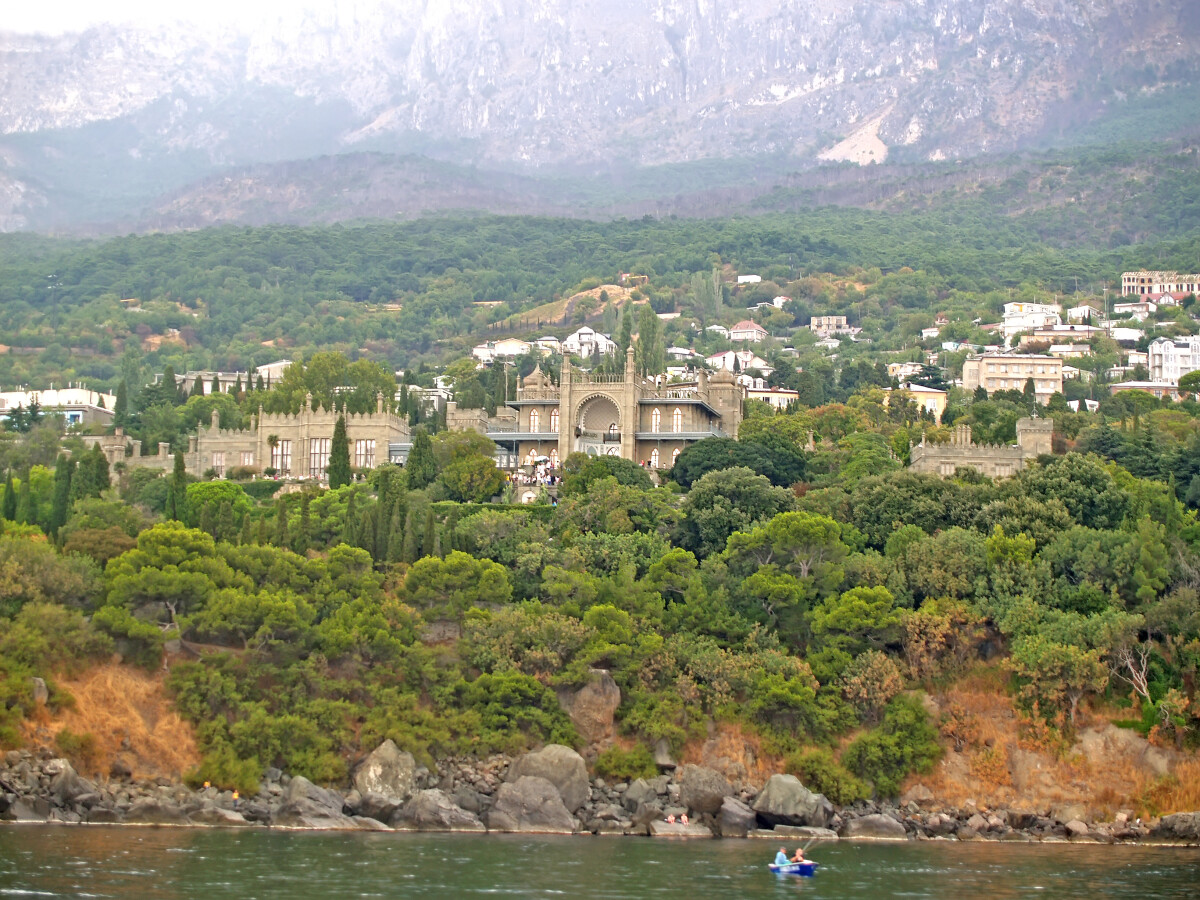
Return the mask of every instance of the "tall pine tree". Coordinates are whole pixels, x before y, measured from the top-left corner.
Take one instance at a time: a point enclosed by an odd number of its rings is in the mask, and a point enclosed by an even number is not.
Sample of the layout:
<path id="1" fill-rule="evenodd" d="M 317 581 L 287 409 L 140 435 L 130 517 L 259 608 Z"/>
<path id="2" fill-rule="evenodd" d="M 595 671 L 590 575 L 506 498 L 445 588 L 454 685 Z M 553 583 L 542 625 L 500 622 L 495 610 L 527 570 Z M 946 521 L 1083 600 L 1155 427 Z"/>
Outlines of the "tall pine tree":
<path id="1" fill-rule="evenodd" d="M 289 542 L 288 525 L 288 516 L 286 504 L 282 497 L 277 501 L 276 508 L 276 517 L 274 542 L 277 547 L 283 548 L 287 548 Z"/>
<path id="2" fill-rule="evenodd" d="M 3 503 L 0 507 L 0 513 L 5 521 L 16 521 L 17 499 L 17 489 L 15 488 L 11 469 L 9 469 L 6 478 L 4 489 Z"/>
<path id="3" fill-rule="evenodd" d="M 419 490 L 431 484 L 437 478 L 437 465 L 430 436 L 423 427 L 417 427 L 413 434 L 413 442 L 405 468 L 408 478 L 408 486 L 415 490 Z"/>
<path id="4" fill-rule="evenodd" d="M 186 521 L 187 517 L 187 498 L 186 494 L 187 482 L 186 466 L 182 452 L 176 452 L 168 493 L 168 505 L 166 513 L 168 519 Z"/>
<path id="5" fill-rule="evenodd" d="M 60 453 L 56 462 L 54 481 L 54 491 L 50 518 L 48 523 L 51 536 L 56 536 L 59 529 L 66 522 L 70 507 L 71 487 L 75 466 L 75 462 L 64 453 Z"/>
<path id="6" fill-rule="evenodd" d="M 123 379 L 118 386 L 114 404 L 113 417 L 113 426 L 120 428 L 124 428 L 128 423 L 129 418 L 128 397 L 128 390 L 126 381 Z"/>
<path id="7" fill-rule="evenodd" d="M 30 474 L 28 471 L 22 480 L 17 492 L 17 503 L 15 517 L 15 521 L 21 524 L 37 524 L 31 489 Z"/>
<path id="8" fill-rule="evenodd" d="M 330 489 L 335 489 L 349 484 L 351 480 L 351 470 L 349 446 L 344 415 L 339 415 L 334 428 L 327 471 Z"/>

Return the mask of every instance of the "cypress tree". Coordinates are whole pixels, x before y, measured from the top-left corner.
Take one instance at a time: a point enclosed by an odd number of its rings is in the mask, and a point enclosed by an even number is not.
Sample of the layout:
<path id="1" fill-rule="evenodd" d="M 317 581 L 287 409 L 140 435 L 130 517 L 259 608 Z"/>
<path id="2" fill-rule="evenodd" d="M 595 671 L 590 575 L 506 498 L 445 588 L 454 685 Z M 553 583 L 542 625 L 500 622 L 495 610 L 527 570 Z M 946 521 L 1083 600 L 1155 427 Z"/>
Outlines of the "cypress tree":
<path id="1" fill-rule="evenodd" d="M 247 546 L 251 544 L 252 540 L 251 517 L 248 512 L 243 515 L 243 520 L 240 532 L 238 543 L 243 546 Z"/>
<path id="2" fill-rule="evenodd" d="M 0 515 L 4 520 L 11 521 L 16 521 L 17 500 L 16 489 L 14 485 L 11 468 L 9 469 L 6 478 L 4 489 L 3 503 L 0 507 Z"/>
<path id="3" fill-rule="evenodd" d="M 97 496 L 111 486 L 111 476 L 107 457 L 98 443 L 93 446 L 91 453 L 92 459 L 92 477 Z"/>
<path id="4" fill-rule="evenodd" d="M 418 427 L 413 433 L 413 444 L 405 467 L 408 477 L 408 483 L 411 488 L 418 490 L 430 485 L 437 478 L 437 468 L 430 436 L 423 427 Z"/>
<path id="5" fill-rule="evenodd" d="M 113 416 L 113 423 L 115 427 L 125 427 L 128 423 L 128 388 L 125 380 L 123 379 L 118 386 L 114 405 Z"/>
<path id="6" fill-rule="evenodd" d="M 234 395 L 239 396 L 242 392 L 242 383 L 240 373 L 237 376 L 234 387 Z"/>
<path id="7" fill-rule="evenodd" d="M 219 378 L 219 374 L 214 374 L 212 381 L 211 389 L 211 393 L 216 394 L 220 394 L 221 390 Z"/>
<path id="8" fill-rule="evenodd" d="M 341 532 L 340 537 L 341 542 L 352 546 L 356 545 L 355 538 L 357 534 L 358 523 L 356 518 L 357 506 L 356 502 L 357 496 L 356 492 L 351 492 L 347 505 L 346 513 Z"/>
<path id="9" fill-rule="evenodd" d="M 179 521 L 178 508 L 175 493 L 174 481 L 169 479 L 164 508 L 164 515 L 167 520 Z"/>
<path id="10" fill-rule="evenodd" d="M 284 548 L 288 547 L 288 518 L 286 505 L 282 497 L 277 501 L 276 508 L 276 523 L 275 528 L 274 543 L 277 547 Z"/>
<path id="11" fill-rule="evenodd" d="M 405 522 L 403 548 L 403 561 L 407 563 L 416 562 L 420 551 L 421 541 L 415 510 L 410 508 L 407 513 Z"/>
<path id="12" fill-rule="evenodd" d="M 435 525 L 434 514 L 431 506 L 427 508 L 425 519 L 421 553 L 422 557 L 430 556 L 434 554 L 435 531 Z"/>
<path id="13" fill-rule="evenodd" d="M 160 394 L 160 398 L 174 405 L 180 405 L 182 399 L 180 387 L 177 382 L 174 367 L 168 364 L 164 369 L 162 390 Z"/>
<path id="14" fill-rule="evenodd" d="M 311 495 L 306 492 L 301 498 L 300 520 L 296 535 L 295 534 L 293 550 L 302 556 L 309 550 L 312 541 L 311 530 L 311 518 L 310 511 Z"/>
<path id="15" fill-rule="evenodd" d="M 404 553 L 404 534 L 402 505 L 398 500 L 393 509 L 390 522 L 390 535 L 386 560 L 390 563 L 402 562 Z"/>
<path id="16" fill-rule="evenodd" d="M 367 548 L 377 562 L 386 560 L 390 538 L 391 511 L 394 506 L 392 468 L 386 467 L 379 470 L 377 481 L 377 490 L 376 519 L 374 527 L 375 537 L 375 543 Z"/>
<path id="17" fill-rule="evenodd" d="M 263 377 L 261 373 L 257 376 L 256 385 L 256 390 L 260 392 L 265 391 L 265 386 Z"/>
<path id="18" fill-rule="evenodd" d="M 204 396 L 204 387 L 202 378 L 198 373 L 194 381 L 191 394 L 193 396 Z"/>
<path id="19" fill-rule="evenodd" d="M 212 503 L 206 503 L 202 505 L 199 523 L 200 530 L 212 536 L 217 540 L 216 516 L 215 516 Z"/>
<path id="20" fill-rule="evenodd" d="M 237 534 L 235 520 L 231 502 L 227 500 L 220 504 L 216 525 L 216 534 L 219 541 L 233 542 Z"/>
<path id="21" fill-rule="evenodd" d="M 169 494 L 169 498 L 173 496 L 173 504 L 168 510 L 168 518 L 180 521 L 185 521 L 187 517 L 187 498 L 186 493 L 187 481 L 186 467 L 182 451 L 175 454 Z"/>
<path id="22" fill-rule="evenodd" d="M 375 557 L 376 534 L 375 521 L 377 516 L 378 504 L 362 517 L 362 526 L 360 530 L 358 545 L 369 553 L 374 561 Z"/>
<path id="23" fill-rule="evenodd" d="M 71 486 L 75 465 L 74 461 L 64 453 L 60 453 L 56 462 L 54 488 L 51 516 L 48 523 L 51 535 L 56 536 L 59 528 L 66 522 L 70 506 Z"/>
<path id="24" fill-rule="evenodd" d="M 36 524 L 36 519 L 31 490 L 29 473 L 27 472 L 17 491 L 17 502 L 14 520 L 20 524 Z"/>
<path id="25" fill-rule="evenodd" d="M 260 546 L 268 545 L 267 522 L 266 516 L 260 516 L 258 519 L 256 532 L 255 543 Z"/>
<path id="26" fill-rule="evenodd" d="M 329 487 L 335 489 L 349 484 L 351 480 L 351 469 L 349 447 L 345 420 L 344 416 L 339 416 L 336 422 L 331 443 L 330 456 L 327 470 Z"/>

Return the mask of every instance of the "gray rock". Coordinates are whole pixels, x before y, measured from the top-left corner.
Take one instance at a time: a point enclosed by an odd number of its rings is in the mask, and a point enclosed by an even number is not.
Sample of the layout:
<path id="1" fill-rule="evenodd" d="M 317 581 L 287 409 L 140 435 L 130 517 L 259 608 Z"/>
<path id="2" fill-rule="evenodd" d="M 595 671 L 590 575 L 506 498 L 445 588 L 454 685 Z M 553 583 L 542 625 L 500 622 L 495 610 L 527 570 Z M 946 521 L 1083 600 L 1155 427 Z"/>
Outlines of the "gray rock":
<path id="1" fill-rule="evenodd" d="M 978 832 L 986 831 L 989 826 L 987 821 L 982 815 L 976 813 L 969 817 L 966 823 L 967 826 Z"/>
<path id="2" fill-rule="evenodd" d="M 356 815 L 374 819 L 381 822 L 387 823 L 400 806 L 398 802 L 378 794 L 368 793 L 360 798 L 356 805 L 349 804 L 351 808 L 356 809 Z"/>
<path id="3" fill-rule="evenodd" d="M 132 777 L 133 773 L 132 767 L 123 759 L 119 757 L 114 759 L 110 767 L 110 777 L 117 780 L 126 780 Z"/>
<path id="4" fill-rule="evenodd" d="M 157 798 L 147 797 L 136 801 L 126 813 L 125 820 L 127 824 L 160 825 L 184 825 L 189 824 L 189 818 L 182 808 L 175 804 Z"/>
<path id="5" fill-rule="evenodd" d="M 283 827 L 340 830 L 356 830 L 359 826 L 351 818 L 343 814 L 343 798 L 337 792 L 318 787 L 302 776 L 296 776 L 290 780 L 284 793 L 283 802 L 271 816 L 271 824 Z"/>
<path id="6" fill-rule="evenodd" d="M 358 829 L 366 831 L 385 831 L 389 832 L 393 830 L 386 824 L 376 819 L 363 816 L 351 816 L 351 820 Z"/>
<path id="7" fill-rule="evenodd" d="M 123 817 L 120 811 L 109 807 L 95 807 L 87 813 L 86 820 L 89 824 L 116 824 L 123 822 Z"/>
<path id="8" fill-rule="evenodd" d="M 1078 819 L 1074 819 L 1065 823 L 1065 826 L 1068 837 L 1073 838 L 1078 838 L 1087 836 L 1089 832 L 1089 828 L 1087 824 Z"/>
<path id="9" fill-rule="evenodd" d="M 32 695 L 35 704 L 44 706 L 49 700 L 49 692 L 45 681 L 39 677 L 30 677 L 30 683 Z"/>
<path id="10" fill-rule="evenodd" d="M 662 819 L 650 822 L 647 827 L 649 835 L 653 837 L 664 837 L 712 838 L 713 835 L 709 828 L 701 824 L 693 822 L 685 825 L 679 822 L 669 823 Z"/>
<path id="11" fill-rule="evenodd" d="M 655 765 L 662 769 L 673 769 L 677 768 L 677 764 L 671 753 L 669 742 L 664 738 L 660 738 L 656 743 L 654 748 L 653 757 Z"/>
<path id="12" fill-rule="evenodd" d="M 547 779 L 536 776 L 522 775 L 514 781 L 502 784 L 497 792 L 495 805 L 488 814 L 487 825 L 489 829 L 498 831 L 536 833 L 574 833 L 575 821 L 564 804 L 558 788 Z"/>
<path id="13" fill-rule="evenodd" d="M 513 762 L 506 776 L 506 781 L 512 783 L 526 776 L 542 778 L 554 785 L 559 792 L 562 802 L 569 812 L 573 813 L 582 807 L 590 798 L 590 786 L 584 760 L 576 751 L 562 745 L 550 744 L 538 751 L 526 754 Z"/>
<path id="14" fill-rule="evenodd" d="M 388 819 L 392 827 L 409 830 L 447 832 L 481 832 L 486 830 L 478 816 L 461 808 L 444 792 L 438 789 L 426 789 L 418 792 Z"/>
<path id="15" fill-rule="evenodd" d="M 890 816 L 882 814 L 872 814 L 847 821 L 840 834 L 843 837 L 861 839 L 865 838 L 881 840 L 903 840 L 907 838 L 905 826 Z"/>
<path id="16" fill-rule="evenodd" d="M 721 809 L 723 800 L 733 793 L 733 788 L 722 774 L 712 769 L 694 765 L 684 765 L 680 782 L 680 801 L 683 806 L 698 813 L 717 814 Z"/>
<path id="17" fill-rule="evenodd" d="M 214 827 L 243 827 L 251 825 L 242 814 L 236 811 L 214 806 L 209 806 L 191 813 L 188 817 L 193 824 Z"/>
<path id="18" fill-rule="evenodd" d="M 622 803 L 628 811 L 633 812 L 637 810 L 640 804 L 656 802 L 658 794 L 651 784 L 642 779 L 637 779 L 632 783 L 622 796 Z"/>
<path id="19" fill-rule="evenodd" d="M 759 820 L 770 825 L 810 825 L 818 827 L 827 827 L 833 815 L 833 806 L 823 795 L 811 792 L 793 775 L 776 774 L 770 777 L 752 807 L 758 815 Z"/>
<path id="20" fill-rule="evenodd" d="M 621 691 L 607 670 L 590 668 L 588 682 L 578 690 L 572 691 L 565 690 L 558 693 L 558 701 L 571 720 L 582 738 L 589 743 L 596 743 L 610 739 L 613 735 L 615 713 L 621 702 Z"/>
<path id="21" fill-rule="evenodd" d="M 771 833 L 775 836 L 801 839 L 834 840 L 838 840 L 837 832 L 829 828 L 810 826 L 796 826 L 776 825 Z"/>
<path id="22" fill-rule="evenodd" d="M 49 817 L 49 808 L 41 809 L 47 804 L 38 804 L 31 800 L 20 798 L 11 802 L 7 810 L 3 815 L 3 819 L 7 821 L 28 822 L 45 822 Z"/>
<path id="23" fill-rule="evenodd" d="M 907 805 L 913 802 L 919 806 L 935 799 L 931 790 L 924 785 L 918 783 L 903 794 L 900 798 L 901 805 Z"/>
<path id="24" fill-rule="evenodd" d="M 757 819 L 755 812 L 749 805 L 733 797 L 725 797 L 720 808 L 718 820 L 722 837 L 745 837 L 750 830 L 754 829 Z"/>
<path id="25" fill-rule="evenodd" d="M 1195 842 L 1200 841 L 1200 812 L 1188 812 L 1168 815 L 1163 817 L 1151 832 L 1153 837 L 1161 840 Z"/>
<path id="26" fill-rule="evenodd" d="M 417 766 L 414 757 L 409 753 L 401 751 L 391 739 L 384 741 L 361 762 L 354 772 L 353 785 L 364 796 L 370 793 L 378 794 L 397 803 L 403 802 L 413 791 Z"/>
<path id="27" fill-rule="evenodd" d="M 483 811 L 486 805 L 484 796 L 471 788 L 464 786 L 460 786 L 453 791 L 451 798 L 456 805 L 466 811 L 477 815 Z"/>

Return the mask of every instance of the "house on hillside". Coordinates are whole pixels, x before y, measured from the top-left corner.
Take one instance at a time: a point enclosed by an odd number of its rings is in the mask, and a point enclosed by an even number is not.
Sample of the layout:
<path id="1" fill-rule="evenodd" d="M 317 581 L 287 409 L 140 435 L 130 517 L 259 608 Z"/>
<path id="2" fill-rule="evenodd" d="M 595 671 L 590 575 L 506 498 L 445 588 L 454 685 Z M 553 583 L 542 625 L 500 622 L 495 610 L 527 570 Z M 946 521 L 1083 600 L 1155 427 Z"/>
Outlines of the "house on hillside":
<path id="1" fill-rule="evenodd" d="M 711 367 L 731 372 L 744 372 L 751 369 L 755 369 L 761 372 L 764 377 L 770 375 L 774 370 L 765 360 L 748 350 L 729 350 L 707 356 L 706 361 Z"/>
<path id="2" fill-rule="evenodd" d="M 739 275 L 737 278 L 737 284 L 740 285 L 761 283 L 761 276 L 757 275 Z"/>
<path id="3" fill-rule="evenodd" d="M 740 342 L 761 342 L 769 336 L 768 332 L 760 325 L 750 320 L 741 320 L 729 330 L 729 337 L 731 341 Z"/>
<path id="4" fill-rule="evenodd" d="M 603 356 L 616 351 L 617 345 L 609 336 L 602 334 L 587 326 L 584 326 L 562 340 L 561 349 L 564 354 L 572 354 L 585 359 L 595 356 Z"/>
<path id="5" fill-rule="evenodd" d="M 965 391 L 973 391 L 982 386 L 990 397 L 995 391 L 1008 390 L 1022 391 L 1027 381 L 1032 380 L 1037 402 L 1046 404 L 1054 393 L 1062 393 L 1063 379 L 1062 372 L 1063 362 L 1061 358 L 1028 354 L 986 353 L 977 357 L 970 357 L 964 361 L 962 380 Z"/>
<path id="6" fill-rule="evenodd" d="M 1164 294 L 1180 294 L 1184 296 L 1200 292 L 1200 274 L 1182 274 L 1171 271 L 1127 271 L 1122 274 L 1122 296 Z"/>

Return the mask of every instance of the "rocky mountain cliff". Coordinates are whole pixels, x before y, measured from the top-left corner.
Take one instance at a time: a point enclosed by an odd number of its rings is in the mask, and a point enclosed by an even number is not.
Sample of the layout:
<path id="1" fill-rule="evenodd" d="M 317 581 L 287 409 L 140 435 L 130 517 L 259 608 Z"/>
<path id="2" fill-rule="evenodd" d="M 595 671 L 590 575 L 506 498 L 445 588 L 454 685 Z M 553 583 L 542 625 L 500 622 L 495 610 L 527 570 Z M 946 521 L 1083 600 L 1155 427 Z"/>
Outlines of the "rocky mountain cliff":
<path id="1" fill-rule="evenodd" d="M 352 151 L 422 153 L 457 163 L 579 170 L 770 154 L 860 163 L 952 158 L 1016 146 L 1070 111 L 1083 119 L 1118 90 L 1190 78 L 1200 29 L 1200 10 L 1186 0 L 774 0 L 391 0 L 323 14 L 296 14 L 250 34 L 157 29 L 146 33 L 108 27 L 58 37 L 0 34 L 0 227 L 6 230 L 133 214 L 172 190 L 228 166 L 270 163 Z"/>

